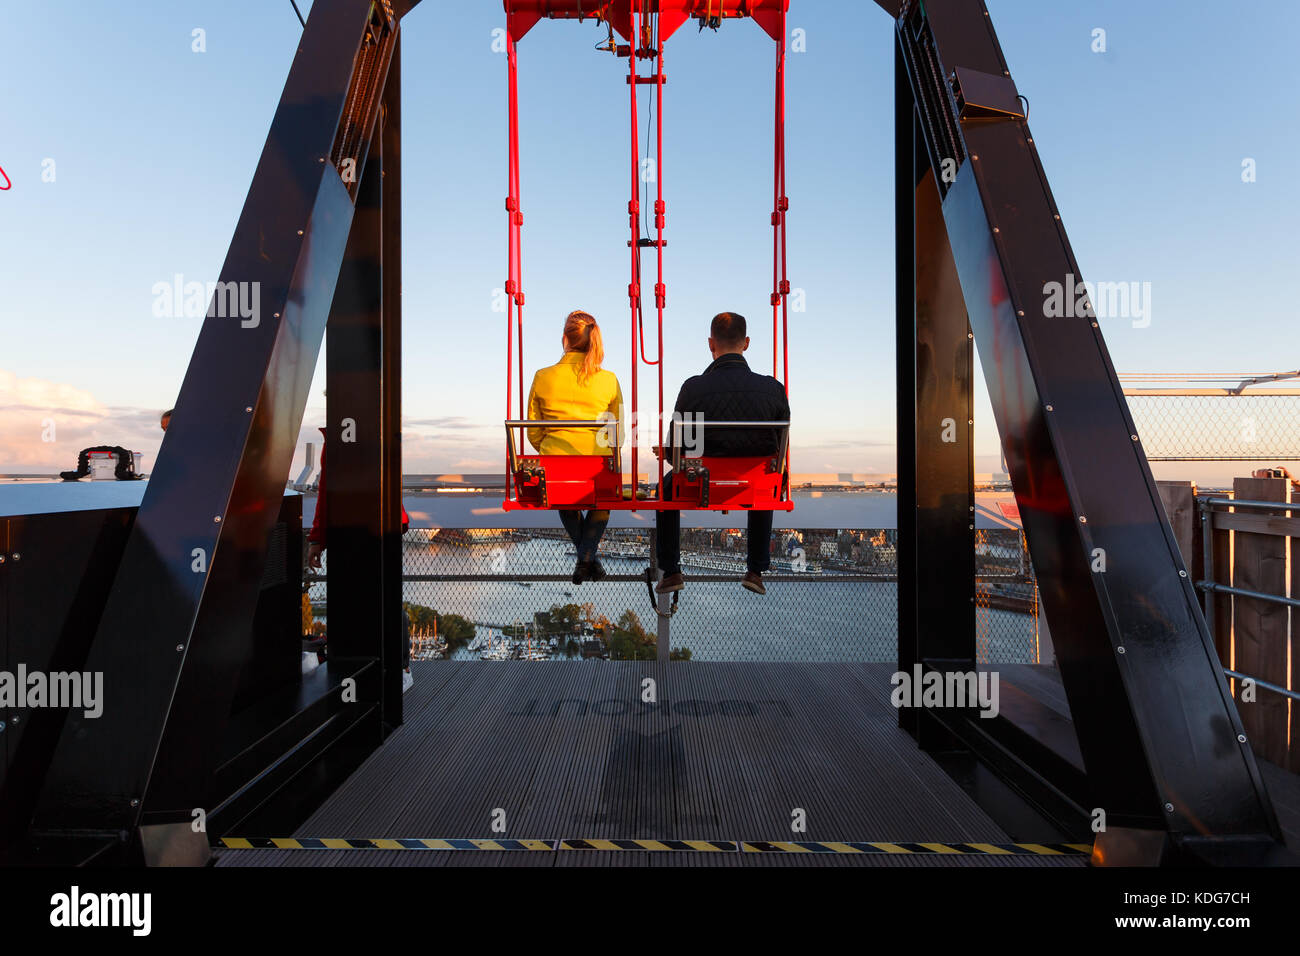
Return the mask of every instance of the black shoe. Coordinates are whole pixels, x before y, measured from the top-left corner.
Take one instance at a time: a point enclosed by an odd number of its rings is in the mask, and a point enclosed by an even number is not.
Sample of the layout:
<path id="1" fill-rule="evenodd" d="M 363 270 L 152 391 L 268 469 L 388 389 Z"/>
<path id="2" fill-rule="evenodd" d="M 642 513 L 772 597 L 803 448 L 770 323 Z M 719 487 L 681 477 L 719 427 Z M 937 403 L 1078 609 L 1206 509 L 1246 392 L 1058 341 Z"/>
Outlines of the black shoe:
<path id="1" fill-rule="evenodd" d="M 572 584 L 579 585 L 587 580 L 591 570 L 591 562 L 580 560 L 576 562 L 571 578 Z"/>
<path id="2" fill-rule="evenodd" d="M 591 567 L 587 575 L 587 579 L 591 581 L 599 581 L 605 578 L 606 572 L 598 559 L 593 559 L 590 563 Z"/>

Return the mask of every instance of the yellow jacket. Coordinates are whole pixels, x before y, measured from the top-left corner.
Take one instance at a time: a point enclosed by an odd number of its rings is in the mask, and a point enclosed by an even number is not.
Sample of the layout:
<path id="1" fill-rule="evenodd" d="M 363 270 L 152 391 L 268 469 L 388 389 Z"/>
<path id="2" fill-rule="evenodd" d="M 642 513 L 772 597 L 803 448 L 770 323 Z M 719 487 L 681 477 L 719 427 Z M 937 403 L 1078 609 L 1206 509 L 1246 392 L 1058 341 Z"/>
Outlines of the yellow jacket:
<path id="1" fill-rule="evenodd" d="M 528 399 L 528 419 L 593 420 L 608 418 L 616 422 L 617 446 L 623 443 L 623 401 L 617 377 L 610 371 L 602 369 L 584 383 L 578 382 L 578 369 L 585 357 L 582 352 L 566 352 L 557 364 L 538 370 L 534 377 Z M 602 430 L 592 428 L 537 428 L 528 428 L 529 442 L 543 455 L 613 455 L 615 450 L 606 437 L 601 445 Z"/>

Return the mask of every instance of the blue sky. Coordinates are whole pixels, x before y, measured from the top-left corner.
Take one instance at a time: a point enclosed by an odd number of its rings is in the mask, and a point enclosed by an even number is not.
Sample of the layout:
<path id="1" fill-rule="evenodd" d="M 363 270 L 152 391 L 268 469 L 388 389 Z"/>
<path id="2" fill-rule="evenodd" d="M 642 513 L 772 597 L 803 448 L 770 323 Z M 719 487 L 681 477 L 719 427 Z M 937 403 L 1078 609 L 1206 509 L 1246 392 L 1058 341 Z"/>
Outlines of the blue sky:
<path id="1" fill-rule="evenodd" d="M 130 4 L 50 1 L 0 62 L 0 164 L 14 184 L 0 200 L 0 471 L 70 468 L 77 449 L 100 441 L 156 451 L 155 412 L 174 403 L 201 320 L 153 316 L 151 287 L 174 276 L 216 280 L 301 31 L 288 0 L 135 0 Z M 1084 276 L 1095 281 L 1151 282 L 1151 325 L 1141 330 L 1120 319 L 1102 325 L 1119 371 L 1272 371 L 1300 367 L 1293 279 L 1300 261 L 1291 232 L 1300 204 L 1300 128 L 1287 93 L 1300 5 L 1275 5 L 1264 23 L 1218 4 L 1161 0 L 1059 3 L 988 0 L 1016 85 L 1030 100 L 1030 125 Z M 892 35 L 888 18 L 867 0 L 793 0 L 789 26 L 805 30 L 807 51 L 789 55 L 787 142 L 790 278 L 806 294 L 807 311 L 791 316 L 791 394 L 796 472 L 893 471 Z M 404 436 L 407 470 L 497 470 L 504 370 L 503 316 L 490 308 L 505 271 L 505 60 L 491 45 L 503 17 L 498 1 L 425 2 L 404 23 Z M 754 23 L 730 21 L 716 34 L 686 26 L 668 43 L 663 182 L 668 205 L 666 402 L 680 380 L 704 367 L 708 317 L 727 308 L 749 316 L 759 368 L 770 359 L 772 42 Z M 603 36 L 593 23 L 540 23 L 520 45 L 527 369 L 555 361 L 563 315 L 582 307 L 602 320 L 611 367 L 628 389 L 626 62 L 591 49 Z M 997 468 L 991 417 L 980 409 L 977 471 Z M 32 21 L 30 4 L 0 0 L 6 25 Z M 323 424 L 322 364 L 304 427 Z M 52 416 L 62 429 L 56 443 L 41 443 L 41 422 Z M 655 403 L 651 371 L 643 369 L 642 407 Z M 1256 160 L 1257 182 L 1241 182 L 1241 161 Z M 1106 30 L 1107 52 L 1092 52 L 1092 30 Z M 193 29 L 205 30 L 206 53 L 191 51 Z M 41 182 L 43 160 L 55 160 L 55 181 Z"/>

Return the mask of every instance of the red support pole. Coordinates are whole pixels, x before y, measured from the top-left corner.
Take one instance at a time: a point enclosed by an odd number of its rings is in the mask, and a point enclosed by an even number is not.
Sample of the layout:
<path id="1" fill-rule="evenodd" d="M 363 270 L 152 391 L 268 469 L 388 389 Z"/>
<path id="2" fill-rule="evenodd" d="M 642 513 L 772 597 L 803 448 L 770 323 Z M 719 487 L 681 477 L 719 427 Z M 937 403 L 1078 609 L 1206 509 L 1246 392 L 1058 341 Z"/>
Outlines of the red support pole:
<path id="1" fill-rule="evenodd" d="M 656 40 L 657 67 L 655 88 L 656 104 L 656 164 L 655 171 L 657 190 L 655 213 L 657 264 L 656 302 L 658 326 L 658 403 L 657 430 L 660 452 L 658 462 L 658 500 L 663 501 L 663 492 L 665 457 L 663 437 L 664 377 L 663 319 L 666 302 L 666 287 L 664 281 L 663 251 L 664 247 L 663 232 L 665 221 L 665 208 L 662 183 L 663 103 L 664 66 L 663 39 L 659 32 L 657 19 Z"/>
<path id="2" fill-rule="evenodd" d="M 787 270 L 786 219 L 789 203 L 785 190 L 785 76 L 786 54 L 786 10 L 783 2 L 777 19 L 778 25 L 775 88 L 774 175 L 774 206 L 772 222 L 774 228 L 773 263 L 773 291 L 771 301 L 773 308 L 773 376 L 777 376 L 778 306 L 781 349 L 781 378 L 787 397 L 789 393 L 788 342 L 788 296 L 790 289 Z M 788 476 L 790 463 L 790 448 L 787 442 L 785 468 Z"/>
<path id="3" fill-rule="evenodd" d="M 506 420 L 512 419 L 511 378 L 513 370 L 513 326 L 515 295 L 518 289 L 517 269 L 518 253 L 518 238 L 515 221 L 518 210 L 518 197 L 516 192 L 517 156 L 515 145 L 517 133 L 517 61 L 514 37 L 507 32 L 506 45 L 508 73 L 507 86 L 507 104 L 508 120 L 507 141 L 508 163 L 506 208 L 508 217 L 508 272 L 504 291 L 506 296 L 507 330 Z M 509 497 L 512 479 L 507 467 L 506 492 Z M 514 432 L 507 432 L 508 445 L 515 440 Z"/>
<path id="4" fill-rule="evenodd" d="M 629 289 L 631 320 L 631 403 L 632 407 L 629 432 L 631 436 L 632 495 L 635 499 L 638 489 L 638 450 L 637 427 L 638 387 L 638 336 L 640 292 L 639 259 L 639 192 L 638 183 L 639 149 L 637 105 L 637 54 L 640 38 L 638 21 L 640 14 L 641 0 L 629 0 L 631 27 L 629 58 L 629 78 L 631 145 L 631 197 L 628 208 L 630 224 L 631 278 Z"/>
<path id="5" fill-rule="evenodd" d="M 783 144 L 783 122 L 784 30 L 782 26 L 782 36 L 777 41 L 775 77 L 774 112 L 773 210 L 771 216 L 771 224 L 773 228 L 773 245 L 772 264 L 773 286 L 770 302 L 772 309 L 772 324 L 773 376 L 777 377 L 779 369 L 778 360 L 780 287 L 779 254 L 783 218 L 781 212 Z"/>
<path id="6" fill-rule="evenodd" d="M 782 380 L 788 397 L 789 391 L 788 348 L 788 297 L 790 289 L 787 270 L 786 229 L 786 220 L 789 204 L 786 187 L 785 144 L 785 119 L 786 11 L 783 4 L 779 17 L 781 37 L 778 43 L 779 66 L 777 119 L 778 129 L 780 240 L 781 278 L 779 289 L 781 295 L 782 353 Z"/>
<path id="7" fill-rule="evenodd" d="M 517 373 L 518 403 L 521 417 L 527 417 L 523 387 L 523 307 L 525 299 L 522 287 L 522 243 L 521 230 L 523 218 L 521 210 L 518 135 L 517 52 L 514 36 L 508 32 L 506 36 L 508 73 L 508 195 L 506 202 L 509 236 L 508 243 L 509 267 L 506 287 L 508 348 L 507 353 L 507 418 L 511 417 L 510 379 L 514 360 L 512 353 L 512 317 L 514 326 L 513 333 L 518 338 Z M 519 436 L 519 453 L 525 452 L 525 437 L 521 429 Z"/>

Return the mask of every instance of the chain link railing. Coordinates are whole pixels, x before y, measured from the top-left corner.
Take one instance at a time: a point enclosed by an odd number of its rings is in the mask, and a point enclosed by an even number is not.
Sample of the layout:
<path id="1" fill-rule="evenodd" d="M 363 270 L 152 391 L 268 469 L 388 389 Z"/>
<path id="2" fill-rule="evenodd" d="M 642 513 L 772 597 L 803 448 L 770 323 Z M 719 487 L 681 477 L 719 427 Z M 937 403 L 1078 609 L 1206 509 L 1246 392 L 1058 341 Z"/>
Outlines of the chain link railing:
<path id="1" fill-rule="evenodd" d="M 981 663 L 1040 663 L 1038 590 L 1023 531 L 1016 529 L 981 529 L 976 531 L 976 640 L 977 660 Z"/>
<path id="2" fill-rule="evenodd" d="M 1148 461 L 1275 461 L 1300 460 L 1300 389 L 1234 393 L 1225 389 L 1125 389 L 1125 395 Z"/>
<path id="3" fill-rule="evenodd" d="M 600 560 L 609 577 L 598 583 L 571 584 L 575 549 L 562 530 L 412 529 L 403 537 L 404 569 L 403 596 L 412 624 L 412 658 L 572 660 L 577 659 L 655 659 L 658 620 L 647 590 L 648 532 L 610 529 L 602 540 Z M 687 586 L 669 623 L 673 659 L 745 661 L 892 661 L 897 659 L 897 533 L 894 529 L 776 530 L 772 538 L 772 567 L 764 577 L 767 595 L 752 594 L 739 584 L 745 570 L 746 538 L 744 529 L 682 529 L 682 563 Z M 977 532 L 977 645 L 980 662 L 1038 662 L 1037 590 L 1021 531 L 997 529 Z M 324 574 L 310 576 L 309 598 L 317 616 L 316 628 L 327 627 Z"/>

